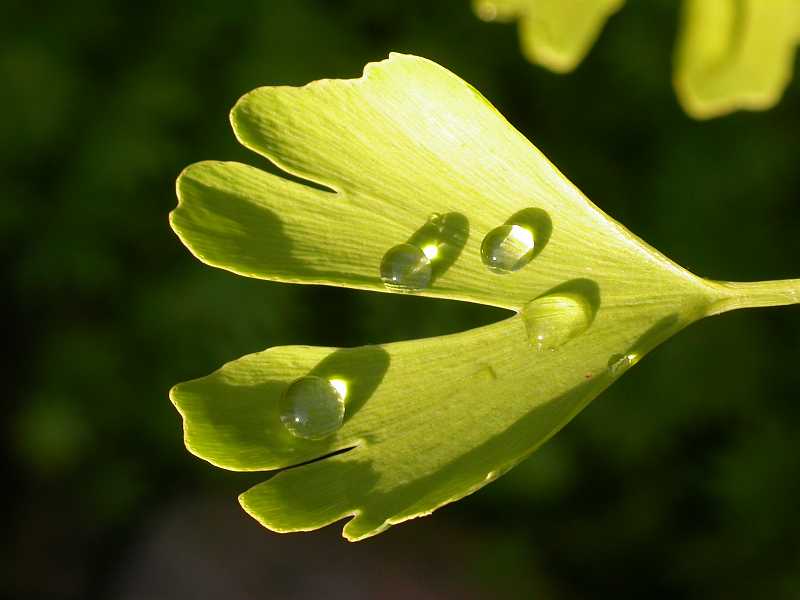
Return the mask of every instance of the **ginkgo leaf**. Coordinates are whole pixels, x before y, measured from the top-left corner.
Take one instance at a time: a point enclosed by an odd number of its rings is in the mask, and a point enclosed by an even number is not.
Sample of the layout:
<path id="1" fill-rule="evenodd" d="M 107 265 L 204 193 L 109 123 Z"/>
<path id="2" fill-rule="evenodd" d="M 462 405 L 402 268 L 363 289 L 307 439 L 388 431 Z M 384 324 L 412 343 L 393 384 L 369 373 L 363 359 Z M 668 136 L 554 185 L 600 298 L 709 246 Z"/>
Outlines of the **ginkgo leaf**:
<path id="1" fill-rule="evenodd" d="M 473 0 L 474 9 L 480 18 L 487 21 L 507 21 L 518 20 L 522 51 L 530 61 L 560 73 L 572 71 L 583 59 L 599 35 L 607 19 L 622 7 L 624 0 Z"/>
<path id="2" fill-rule="evenodd" d="M 285 469 L 240 496 L 243 508 L 274 531 L 310 530 L 350 516 L 343 535 L 355 541 L 472 493 L 522 460 L 653 347 L 696 319 L 737 307 L 798 302 L 798 281 L 739 284 L 712 282 L 696 277 L 651 248 L 593 205 L 471 86 L 437 64 L 418 57 L 392 54 L 388 60 L 368 65 L 359 80 L 321 80 L 300 88 L 267 86 L 245 95 L 230 116 L 239 140 L 306 184 L 235 163 L 205 162 L 189 166 L 178 179 L 178 206 L 171 215 L 172 227 L 191 251 L 205 263 L 253 277 L 466 300 L 513 309 L 517 314 L 499 323 L 449 336 L 348 349 L 295 346 L 273 348 L 233 361 L 209 376 L 174 386 L 170 396 L 184 418 L 186 448 L 217 466 L 235 470 Z M 304 377 L 328 383 L 345 407 L 340 427 L 322 440 L 295 435 L 286 423 L 285 402 L 291 384 Z M 403 244 L 425 251 L 431 277 L 412 289 L 388 285 L 381 269 L 392 249 Z M 525 252 L 505 272 L 487 259 L 487 246 L 502 258 L 522 245 Z M 498 228 L 511 234 L 497 239 Z"/>
<path id="3" fill-rule="evenodd" d="M 697 118 L 711 118 L 740 109 L 763 110 L 777 103 L 792 76 L 796 46 L 800 43 L 800 3 L 796 0 L 685 0 L 683 22 L 676 54 L 674 83 L 679 99 L 687 113 Z"/>

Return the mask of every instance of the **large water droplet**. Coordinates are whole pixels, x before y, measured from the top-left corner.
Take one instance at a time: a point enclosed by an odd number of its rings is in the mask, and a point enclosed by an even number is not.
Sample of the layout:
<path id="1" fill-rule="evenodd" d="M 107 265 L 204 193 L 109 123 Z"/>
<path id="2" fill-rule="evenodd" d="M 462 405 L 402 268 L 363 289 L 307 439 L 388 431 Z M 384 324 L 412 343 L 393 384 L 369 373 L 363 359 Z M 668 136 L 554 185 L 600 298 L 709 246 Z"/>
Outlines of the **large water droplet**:
<path id="1" fill-rule="evenodd" d="M 413 291 L 426 288 L 430 285 L 432 274 L 431 260 L 427 254 L 435 255 L 436 245 L 427 246 L 423 249 L 408 243 L 393 246 L 384 256 L 380 268 L 381 279 L 388 288 L 400 291 Z"/>
<path id="2" fill-rule="evenodd" d="M 625 354 L 617 354 L 612 356 L 609 361 L 608 364 L 609 373 L 614 377 L 618 377 L 623 374 L 639 361 L 640 355 L 633 352 L 629 352 Z"/>
<path id="3" fill-rule="evenodd" d="M 338 380 L 330 380 L 314 376 L 305 376 L 297 379 L 288 387 L 281 398 L 279 406 L 280 418 L 285 427 L 295 436 L 313 440 L 324 438 L 332 434 L 340 428 L 343 422 L 345 409 L 344 398 L 346 387 Z"/>
<path id="4" fill-rule="evenodd" d="M 508 273 L 516 271 L 528 264 L 533 257 L 534 253 L 535 242 L 533 233 L 529 228 L 512 224 L 497 227 L 486 235 L 481 246 L 481 254 L 484 264 L 495 272 L 502 273 Z"/>
<path id="5" fill-rule="evenodd" d="M 523 309 L 522 313 L 531 346 L 537 350 L 554 350 L 586 330 L 591 323 L 593 312 L 591 305 L 584 298 L 577 294 L 555 294 L 540 297 L 532 301 Z"/>

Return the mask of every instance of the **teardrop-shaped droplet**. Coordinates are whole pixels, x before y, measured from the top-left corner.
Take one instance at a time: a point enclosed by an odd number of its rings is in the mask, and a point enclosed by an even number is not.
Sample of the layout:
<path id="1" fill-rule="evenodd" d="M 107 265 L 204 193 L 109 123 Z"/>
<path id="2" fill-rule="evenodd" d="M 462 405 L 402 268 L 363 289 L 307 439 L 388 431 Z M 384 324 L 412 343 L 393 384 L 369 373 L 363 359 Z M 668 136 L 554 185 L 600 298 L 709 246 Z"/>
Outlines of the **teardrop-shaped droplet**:
<path id="1" fill-rule="evenodd" d="M 538 298 L 532 301 L 523 309 L 522 313 L 531 346 L 538 351 L 547 350 L 554 350 L 586 330 L 591 322 L 593 312 L 589 302 L 577 294 L 553 294 Z"/>
<path id="2" fill-rule="evenodd" d="M 435 246 L 429 247 L 427 252 L 411 244 L 405 243 L 394 246 L 384 255 L 380 268 L 381 279 L 386 287 L 399 291 L 413 291 L 423 289 L 430 285 L 432 274 L 431 259 L 428 254 L 435 256 Z"/>
<path id="3" fill-rule="evenodd" d="M 619 377 L 637 363 L 640 357 L 638 353 L 630 352 L 625 354 L 617 354 L 612 356 L 609 361 L 608 364 L 609 373 L 614 377 Z"/>
<path id="4" fill-rule="evenodd" d="M 499 273 L 508 273 L 516 271 L 528 264 L 533 257 L 535 244 L 533 232 L 529 228 L 518 225 L 502 225 L 492 230 L 485 236 L 481 246 L 481 254 L 484 264 L 492 270 Z"/>
<path id="5" fill-rule="evenodd" d="M 336 382 L 316 376 L 305 376 L 297 379 L 286 389 L 280 401 L 279 408 L 280 418 L 285 427 L 294 435 L 301 438 L 315 440 L 329 436 L 339 429 L 343 422 L 345 407 L 343 394 Z"/>

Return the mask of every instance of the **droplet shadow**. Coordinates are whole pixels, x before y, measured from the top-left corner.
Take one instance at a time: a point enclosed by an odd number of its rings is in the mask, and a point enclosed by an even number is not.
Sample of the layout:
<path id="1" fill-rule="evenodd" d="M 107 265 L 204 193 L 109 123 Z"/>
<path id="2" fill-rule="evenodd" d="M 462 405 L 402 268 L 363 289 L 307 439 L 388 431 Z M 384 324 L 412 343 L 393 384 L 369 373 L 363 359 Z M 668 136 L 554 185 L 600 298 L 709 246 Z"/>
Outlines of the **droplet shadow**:
<path id="1" fill-rule="evenodd" d="M 458 259 L 469 237 L 469 222 L 465 215 L 457 212 L 449 212 L 444 214 L 432 214 L 421 227 L 414 232 L 405 243 L 419 249 L 430 262 L 430 280 L 425 287 L 433 285 L 437 278 L 441 277 Z M 394 246 L 383 256 L 386 261 L 388 254 L 398 246 Z M 414 287 L 408 291 L 415 291 Z"/>
<path id="2" fill-rule="evenodd" d="M 531 347 L 538 351 L 546 349 L 554 350 L 583 334 L 593 323 L 600 304 L 600 294 L 599 287 L 594 281 L 587 279 L 573 279 L 552 288 L 528 303 L 521 312 Z"/>
<path id="3" fill-rule="evenodd" d="M 576 278 L 558 285 L 537 296 L 534 301 L 545 297 L 558 295 L 563 296 L 571 296 L 581 301 L 587 309 L 587 315 L 588 319 L 587 328 L 592 324 L 600 307 L 601 301 L 600 289 L 597 283 L 591 279 L 583 278 Z"/>
<path id="4" fill-rule="evenodd" d="M 428 246 L 436 245 L 436 255 L 432 260 L 432 283 L 452 266 L 460 255 L 469 236 L 469 221 L 463 214 L 456 212 L 449 212 L 442 215 L 433 216 L 409 238 L 408 243 L 423 249 Z"/>
<path id="5" fill-rule="evenodd" d="M 390 356 L 381 346 L 362 346 L 360 347 L 339 349 L 329 355 L 309 371 L 308 375 L 321 377 L 330 380 L 340 380 L 346 385 L 344 423 L 354 416 L 365 404 L 380 384 L 388 368 L 390 361 Z"/>

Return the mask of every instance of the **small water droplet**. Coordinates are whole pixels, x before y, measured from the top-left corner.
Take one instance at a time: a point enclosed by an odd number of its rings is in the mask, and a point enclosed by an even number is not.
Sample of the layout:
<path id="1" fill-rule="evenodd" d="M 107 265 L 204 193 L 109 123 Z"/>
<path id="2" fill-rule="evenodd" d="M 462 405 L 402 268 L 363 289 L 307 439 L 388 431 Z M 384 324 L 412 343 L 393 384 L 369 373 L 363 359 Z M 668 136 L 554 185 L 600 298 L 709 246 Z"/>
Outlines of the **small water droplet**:
<path id="1" fill-rule="evenodd" d="M 393 246 L 384 256 L 380 268 L 381 279 L 386 287 L 399 291 L 413 291 L 426 288 L 430 285 L 432 274 L 431 260 L 427 253 L 435 255 L 436 246 L 426 246 L 428 252 L 408 243 Z"/>
<path id="2" fill-rule="evenodd" d="M 640 357 L 638 354 L 631 352 L 624 354 L 617 354 L 612 356 L 609 361 L 608 364 L 609 373 L 615 377 L 619 377 L 631 367 L 637 363 Z"/>
<path id="3" fill-rule="evenodd" d="M 343 380 L 330 380 L 314 376 L 304 376 L 291 383 L 282 396 L 279 406 L 280 418 L 285 427 L 295 436 L 312 440 L 321 439 L 332 434 L 340 428 L 343 422 L 345 408 L 344 399 L 347 387 Z"/>
<path id="4" fill-rule="evenodd" d="M 549 350 L 555 350 L 587 329 L 591 322 L 593 311 L 588 302 L 578 294 L 553 294 L 538 298 L 530 302 L 522 311 L 523 316 L 531 346 L 538 351 Z"/>
<path id="5" fill-rule="evenodd" d="M 511 225 L 498 226 L 486 235 L 481 246 L 481 254 L 484 264 L 492 270 L 499 273 L 510 273 L 520 269 L 530 262 L 534 254 L 535 242 L 533 232 L 529 229 L 520 225 Z"/>

